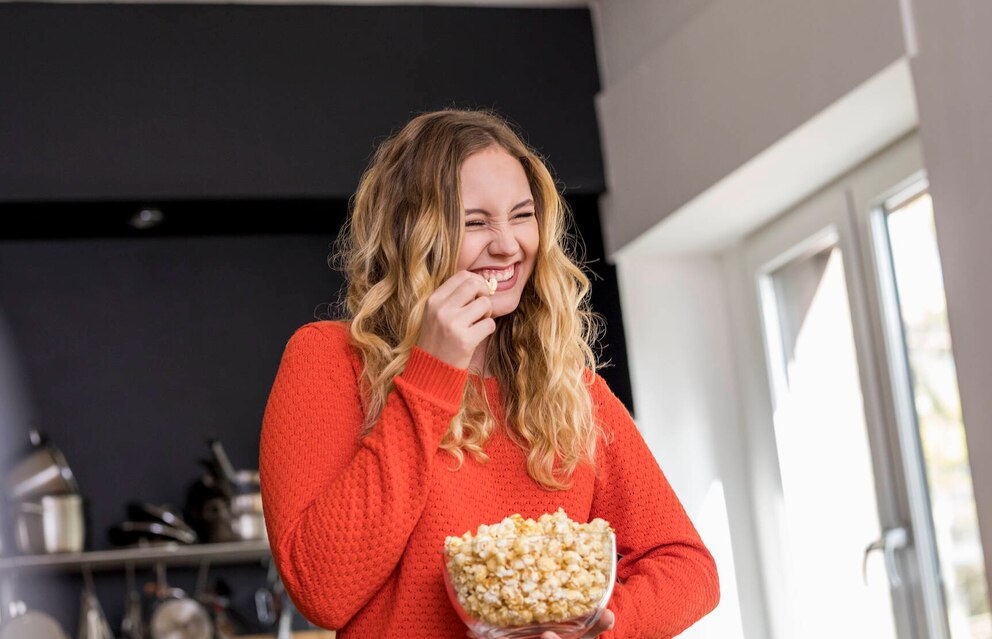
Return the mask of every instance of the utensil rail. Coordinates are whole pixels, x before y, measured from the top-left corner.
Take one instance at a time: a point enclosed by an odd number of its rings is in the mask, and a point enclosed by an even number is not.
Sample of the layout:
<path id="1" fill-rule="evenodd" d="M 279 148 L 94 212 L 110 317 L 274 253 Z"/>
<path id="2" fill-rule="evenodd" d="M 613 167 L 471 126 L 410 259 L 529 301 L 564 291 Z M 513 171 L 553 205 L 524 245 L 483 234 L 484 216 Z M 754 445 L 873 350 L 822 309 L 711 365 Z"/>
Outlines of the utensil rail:
<path id="1" fill-rule="evenodd" d="M 207 559 L 212 565 L 238 563 L 263 562 L 271 557 L 267 540 L 197 544 L 186 545 L 176 544 L 58 554 L 0 557 L 0 574 L 25 571 L 71 571 L 87 567 L 93 570 L 111 570 L 120 569 L 130 565 L 135 567 L 150 566 L 161 563 L 176 566 L 195 566 Z"/>

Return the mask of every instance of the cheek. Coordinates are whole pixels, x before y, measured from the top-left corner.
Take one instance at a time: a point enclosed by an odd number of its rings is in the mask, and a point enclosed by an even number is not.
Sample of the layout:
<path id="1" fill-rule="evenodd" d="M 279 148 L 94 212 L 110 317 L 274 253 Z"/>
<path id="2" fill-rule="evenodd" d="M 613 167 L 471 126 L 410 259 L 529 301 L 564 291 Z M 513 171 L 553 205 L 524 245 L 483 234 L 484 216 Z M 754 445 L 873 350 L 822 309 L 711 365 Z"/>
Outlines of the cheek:
<path id="1" fill-rule="evenodd" d="M 480 250 L 478 244 L 480 243 L 475 239 L 466 235 L 459 252 L 457 263 L 458 270 L 463 270 L 472 265 L 477 258 Z"/>
<path id="2" fill-rule="evenodd" d="M 526 243 L 527 251 L 532 260 L 535 259 L 538 253 L 540 245 L 540 240 L 538 228 L 534 228 L 532 232 L 529 233 L 525 241 Z"/>

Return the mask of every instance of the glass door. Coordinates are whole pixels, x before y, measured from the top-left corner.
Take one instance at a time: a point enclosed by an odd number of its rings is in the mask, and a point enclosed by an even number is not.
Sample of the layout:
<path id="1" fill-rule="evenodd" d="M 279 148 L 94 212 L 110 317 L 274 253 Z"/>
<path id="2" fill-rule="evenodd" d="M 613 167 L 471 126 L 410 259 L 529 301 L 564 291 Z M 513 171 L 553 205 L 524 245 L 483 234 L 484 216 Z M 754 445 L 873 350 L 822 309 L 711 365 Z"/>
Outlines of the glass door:
<path id="1" fill-rule="evenodd" d="M 921 639 L 927 636 L 914 531 L 898 434 L 893 428 L 876 335 L 872 328 L 875 324 L 849 190 L 839 181 L 747 238 L 742 247 L 742 264 L 750 295 L 752 323 L 759 329 L 762 352 L 754 371 L 766 382 L 766 424 L 757 436 L 758 445 L 774 451 L 758 472 L 772 477 L 759 516 L 772 523 L 764 532 L 765 563 L 776 638 L 833 639 L 839 636 L 861 639 Z"/>
<path id="2" fill-rule="evenodd" d="M 846 197 L 842 189 L 826 192 L 750 238 L 744 259 L 760 317 L 770 401 L 771 420 L 781 489 L 778 528 L 786 601 L 778 603 L 788 614 L 783 624 L 789 636 L 810 639 L 834 639 L 838 636 L 871 639 L 900 639 L 912 637 L 908 598 L 902 596 L 908 564 L 904 556 L 909 544 L 908 518 L 901 516 L 889 445 L 876 417 L 877 396 L 858 278 L 860 273 L 852 242 Z"/>
<path id="3" fill-rule="evenodd" d="M 934 220 L 935 213 L 915 136 L 908 138 L 854 174 L 847 183 L 850 199 L 864 260 L 872 272 L 866 280 L 877 344 L 881 345 L 882 372 L 891 414 L 888 421 L 900 448 L 906 498 L 914 532 L 917 616 L 921 636 L 943 639 L 992 639 L 992 617 L 990 613 L 986 571 L 978 529 L 966 438 L 961 412 Z"/>

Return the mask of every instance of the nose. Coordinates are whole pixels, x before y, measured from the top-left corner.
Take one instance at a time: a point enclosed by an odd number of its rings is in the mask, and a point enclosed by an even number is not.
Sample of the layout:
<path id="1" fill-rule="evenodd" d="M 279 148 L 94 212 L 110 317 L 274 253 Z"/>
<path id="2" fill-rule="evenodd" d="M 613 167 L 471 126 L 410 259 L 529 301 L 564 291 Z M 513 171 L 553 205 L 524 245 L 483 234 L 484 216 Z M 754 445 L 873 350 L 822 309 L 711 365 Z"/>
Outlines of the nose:
<path id="1" fill-rule="evenodd" d="M 495 234 L 489 245 L 489 252 L 495 254 L 502 254 L 513 255 L 517 253 L 519 249 L 519 244 L 516 238 L 514 230 L 510 225 L 497 225 L 495 228 Z"/>

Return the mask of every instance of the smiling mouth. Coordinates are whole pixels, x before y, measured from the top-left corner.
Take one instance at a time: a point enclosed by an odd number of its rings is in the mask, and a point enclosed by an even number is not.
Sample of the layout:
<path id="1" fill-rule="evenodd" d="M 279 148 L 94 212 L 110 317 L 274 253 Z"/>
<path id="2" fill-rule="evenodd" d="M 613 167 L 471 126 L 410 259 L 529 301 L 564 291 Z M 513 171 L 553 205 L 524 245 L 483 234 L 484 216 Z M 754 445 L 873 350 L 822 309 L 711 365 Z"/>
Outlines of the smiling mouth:
<path id="1" fill-rule="evenodd" d="M 506 281 L 513 278 L 518 263 L 514 263 L 505 269 L 499 270 L 487 269 L 483 269 L 472 271 L 483 276 L 488 281 L 493 278 L 498 282 Z"/>

